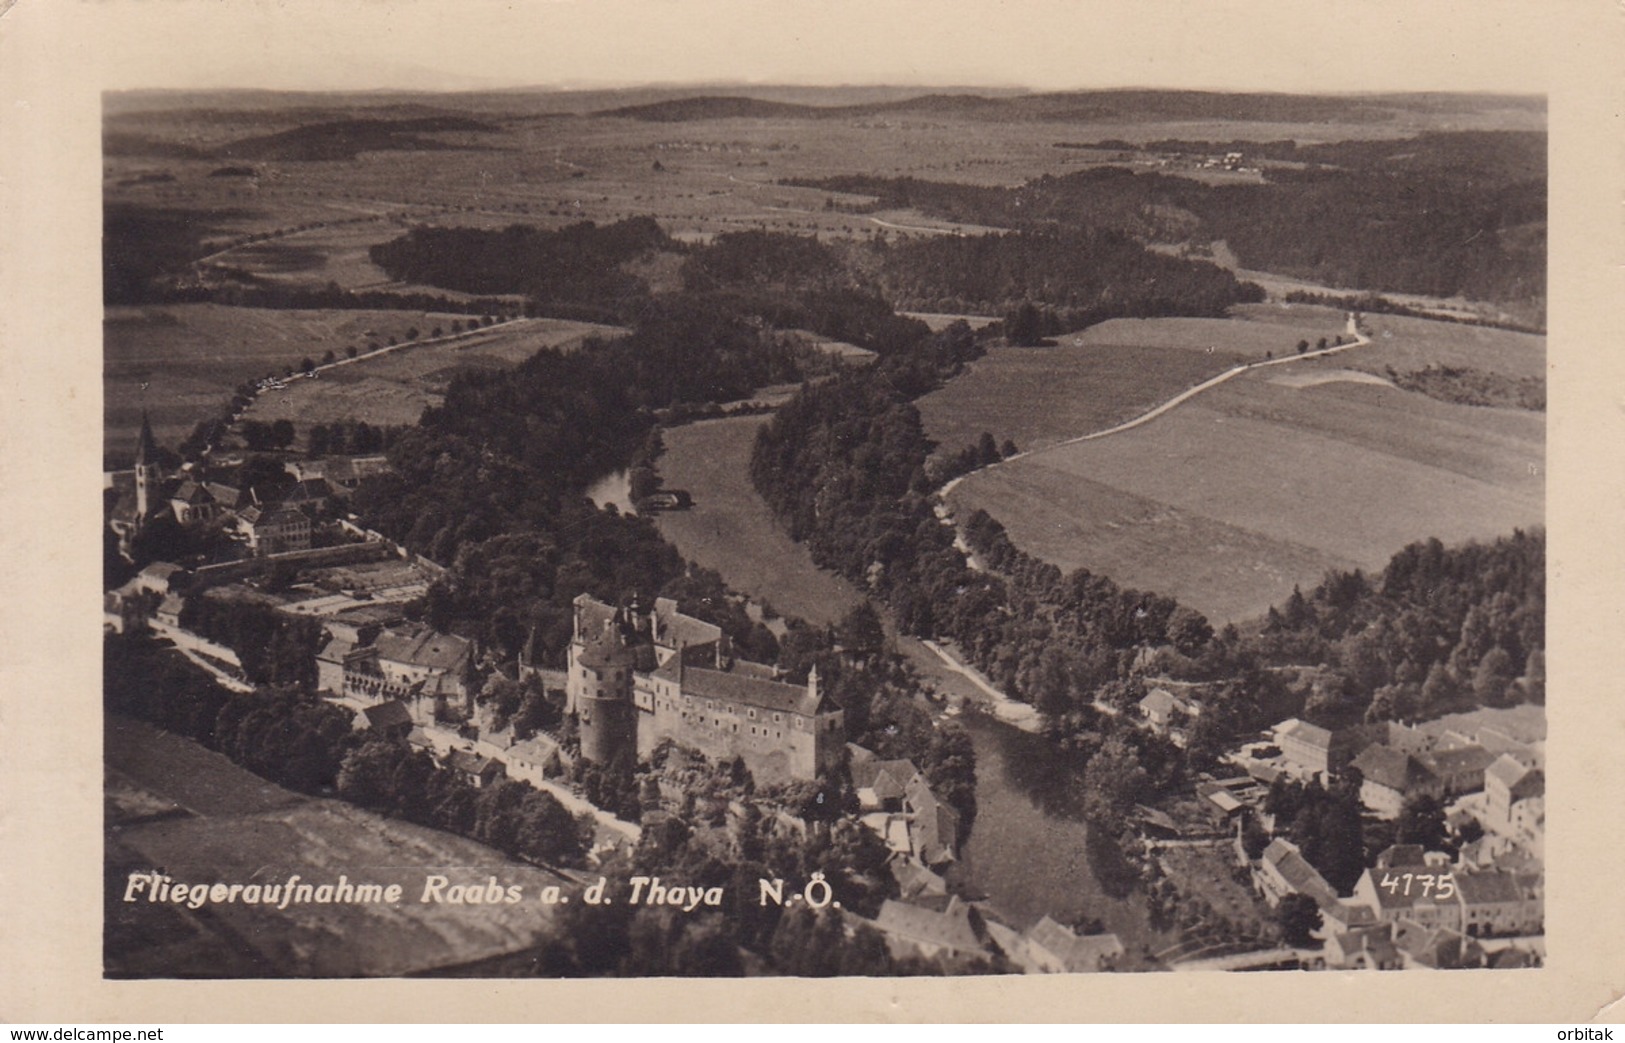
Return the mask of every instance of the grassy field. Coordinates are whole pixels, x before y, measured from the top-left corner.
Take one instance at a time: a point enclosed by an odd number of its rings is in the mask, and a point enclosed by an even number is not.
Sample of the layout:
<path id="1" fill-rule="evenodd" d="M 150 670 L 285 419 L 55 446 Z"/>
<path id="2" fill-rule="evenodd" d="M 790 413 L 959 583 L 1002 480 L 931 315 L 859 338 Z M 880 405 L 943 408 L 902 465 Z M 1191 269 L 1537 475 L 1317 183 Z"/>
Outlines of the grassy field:
<path id="1" fill-rule="evenodd" d="M 612 336 L 624 331 L 616 327 L 551 319 L 523 319 L 465 336 L 401 348 L 324 371 L 318 379 L 293 381 L 284 389 L 261 394 L 243 417 L 268 422 L 284 418 L 293 421 L 301 439 L 310 425 L 346 420 L 364 421 L 374 425 L 408 425 L 416 422 L 426 407 L 439 405 L 454 373 L 466 367 L 501 368 L 515 365 L 544 348 L 569 350 L 589 336 Z"/>
<path id="2" fill-rule="evenodd" d="M 1066 340 L 1087 347 L 1142 347 L 1175 348 L 1219 355 L 1238 362 L 1293 354 L 1300 339 L 1314 347 L 1321 337 L 1331 343 L 1336 336 L 1345 333 L 1346 314 L 1330 309 L 1287 305 L 1285 310 L 1277 306 L 1266 310 L 1255 307 L 1237 318 L 1189 318 L 1113 319 L 1094 326 Z"/>
<path id="3" fill-rule="evenodd" d="M 1185 389 L 1238 364 L 1292 353 L 1298 340 L 1334 336 L 1343 329 L 1344 317 L 1331 309 L 1300 309 L 1293 315 L 1295 322 L 1186 318 L 1112 320 L 1057 339 L 1057 346 L 1040 348 L 995 347 L 946 386 L 918 401 L 927 434 L 939 443 L 939 452 L 956 452 L 988 430 L 1001 442 L 1008 437 L 1024 450 L 1045 446 L 1129 420 Z"/>
<path id="4" fill-rule="evenodd" d="M 814 566 L 804 545 L 795 544 L 779 527 L 749 481 L 749 458 L 757 428 L 767 419 L 761 415 L 698 422 L 666 430 L 662 435 L 666 449 L 656 465 L 667 486 L 692 491 L 695 505 L 688 510 L 657 513 L 655 517 L 662 534 L 689 560 L 720 572 L 730 587 L 770 603 L 777 611 L 821 624 L 835 623 L 859 600 L 859 594 L 849 583 Z"/>
<path id="5" fill-rule="evenodd" d="M 1005 524 L 1016 544 L 1066 569 L 1086 567 L 1132 586 L 1174 595 L 1219 621 L 1247 619 L 1286 598 L 1294 584 L 1313 586 L 1330 567 L 1378 569 L 1404 544 L 1432 535 L 1449 542 L 1500 535 L 1544 520 L 1544 424 L 1540 414 L 1459 406 L 1356 380 L 1301 381 L 1293 365 L 1248 374 L 1210 391 L 1150 424 L 1108 438 L 1054 448 L 977 474 L 960 483 L 951 496 L 957 511 L 985 508 Z M 1334 378 L 1344 358 L 1302 364 Z"/>
<path id="6" fill-rule="evenodd" d="M 190 742 L 131 721 L 108 718 L 108 768 L 123 790 L 144 789 L 152 802 L 180 803 L 194 815 L 130 824 L 109 823 L 106 859 L 108 889 L 104 970 L 111 977 L 393 976 L 490 957 L 532 945 L 548 924 L 547 908 L 533 903 L 468 906 L 418 902 L 426 874 L 442 873 L 454 882 L 481 883 L 494 874 L 503 884 L 520 884 L 533 899 L 543 886 L 563 883 L 556 875 L 516 862 L 473 842 L 363 812 L 338 802 L 306 798 L 278 789 Z M 293 872 L 314 883 L 350 880 L 403 885 L 404 901 L 398 905 L 291 905 L 284 910 L 237 904 L 207 905 L 196 911 L 168 904 L 121 901 L 127 874 L 157 867 L 182 882 L 281 883 Z"/>
<path id="7" fill-rule="evenodd" d="M 1371 314 L 1363 318 L 1375 343 L 1370 348 L 1348 354 L 1342 363 L 1378 374 L 1390 366 L 1402 373 L 1432 365 L 1478 369 L 1515 378 L 1543 378 L 1546 373 L 1546 338 L 1539 335 L 1406 317 Z"/>
<path id="8" fill-rule="evenodd" d="M 287 310 L 230 307 L 206 303 L 155 307 L 107 309 L 103 324 L 104 452 L 110 459 L 129 464 L 144 407 L 150 411 L 157 440 L 172 447 L 187 435 L 199 420 L 221 415 L 237 384 L 296 367 L 307 357 L 319 362 L 327 350 L 342 358 L 348 345 L 363 349 L 370 340 L 382 344 L 416 326 L 422 333 L 464 317 L 401 311 Z"/>

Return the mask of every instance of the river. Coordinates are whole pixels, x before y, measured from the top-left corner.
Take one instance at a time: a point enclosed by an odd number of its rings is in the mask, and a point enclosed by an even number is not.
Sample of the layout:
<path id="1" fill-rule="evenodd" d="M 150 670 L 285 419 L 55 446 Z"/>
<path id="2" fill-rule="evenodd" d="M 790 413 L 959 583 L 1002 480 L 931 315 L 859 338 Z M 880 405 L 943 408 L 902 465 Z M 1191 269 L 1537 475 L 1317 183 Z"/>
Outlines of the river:
<path id="1" fill-rule="evenodd" d="M 970 883 L 1021 929 L 1047 913 L 1058 918 L 1080 914 L 1101 919 L 1123 942 L 1133 957 L 1157 938 L 1149 928 L 1143 895 L 1122 886 L 1122 865 L 1114 844 L 1092 842 L 1067 782 L 1071 774 L 1044 738 L 985 717 L 963 716 L 977 752 L 977 818 L 963 855 Z M 695 511 L 662 513 L 661 531 L 685 556 L 717 570 L 732 588 L 820 623 L 834 622 L 860 595 L 848 582 L 815 567 L 804 545 L 793 543 L 778 529 L 749 481 L 748 460 L 760 416 L 679 426 L 662 432 L 666 451 L 657 464 L 666 483 L 693 491 Z M 902 637 L 897 644 L 928 682 L 951 698 L 981 695 L 967 678 L 951 670 L 917 640 Z"/>
<path id="2" fill-rule="evenodd" d="M 631 498 L 629 473 L 624 469 L 604 476 L 593 483 L 586 491 L 586 495 L 601 509 L 613 505 L 622 514 L 637 514 Z"/>
<path id="3" fill-rule="evenodd" d="M 977 757 L 977 815 L 970 839 L 962 854 L 969 882 L 1018 927 L 1028 927 L 1046 913 L 1063 922 L 1080 915 L 1101 919 L 1135 957 L 1146 943 L 1157 949 L 1161 936 L 1150 928 L 1144 896 L 1134 888 L 1133 869 L 1123 862 L 1114 841 L 1092 839 L 1082 816 L 1071 773 L 1046 739 L 992 719 L 968 715 L 962 719 L 972 737 Z"/>

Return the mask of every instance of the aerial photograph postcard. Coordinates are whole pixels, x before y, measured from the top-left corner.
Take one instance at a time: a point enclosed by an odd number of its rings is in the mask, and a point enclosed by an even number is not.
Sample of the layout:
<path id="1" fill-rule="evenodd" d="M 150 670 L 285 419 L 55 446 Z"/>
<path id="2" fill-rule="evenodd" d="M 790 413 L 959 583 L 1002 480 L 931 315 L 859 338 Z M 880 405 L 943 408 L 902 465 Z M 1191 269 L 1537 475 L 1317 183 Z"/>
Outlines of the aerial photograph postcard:
<path id="1" fill-rule="evenodd" d="M 529 68 L 511 84 L 154 86 L 104 91 L 101 101 L 103 975 L 106 979 L 559 978 L 1096 975 L 1154 972 L 1506 970 L 1545 964 L 1547 96 L 1370 81 L 1326 90 L 1168 83 L 945 78 L 647 81 L 630 65 L 587 87 Z"/>

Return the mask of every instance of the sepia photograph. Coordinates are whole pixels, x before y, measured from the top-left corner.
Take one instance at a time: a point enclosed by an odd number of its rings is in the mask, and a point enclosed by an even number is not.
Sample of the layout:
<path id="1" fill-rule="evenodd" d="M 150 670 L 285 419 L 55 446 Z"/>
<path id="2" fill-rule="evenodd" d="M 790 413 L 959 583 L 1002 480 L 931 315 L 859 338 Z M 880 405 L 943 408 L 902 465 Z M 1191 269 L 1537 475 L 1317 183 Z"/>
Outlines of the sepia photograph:
<path id="1" fill-rule="evenodd" d="M 794 36 L 725 64 L 758 12 L 681 60 L 648 59 L 666 5 L 618 3 L 590 35 L 576 5 L 540 5 L 514 21 L 595 41 L 572 61 L 557 37 L 544 60 L 405 4 L 358 5 L 346 34 L 281 63 L 201 57 L 93 77 L 83 220 L 98 234 L 83 317 L 102 426 L 73 467 L 100 466 L 98 537 L 101 619 L 77 703 L 90 792 L 95 977 L 106 983 L 363 979 L 1109 979 L 1251 971 L 1248 989 L 1405 979 L 1441 969 L 1518 989 L 1587 954 L 1547 928 L 1547 774 L 1573 779 L 1589 756 L 1547 735 L 1549 388 L 1562 271 L 1547 243 L 1562 105 L 1545 68 L 1360 61 L 1404 33 L 1391 19 L 1350 49 L 1272 66 L 1177 35 L 1166 63 L 1061 61 L 1068 45 L 1007 32 L 1031 67 L 959 60 L 995 5 L 964 5 L 937 66 L 901 43 L 850 54 Z M 286 12 L 183 4 L 203 42 L 230 22 L 284 55 Z M 1350 26 L 1287 12 L 1281 26 L 1322 47 Z M 365 30 L 411 16 L 420 32 L 354 51 Z M 641 9 L 624 61 L 588 66 Z M 1597 828 L 1572 810 L 1554 817 L 1554 834 Z M 1554 682 L 1559 705 L 1604 694 Z M 1471 37 L 1491 56 L 1506 32 Z"/>

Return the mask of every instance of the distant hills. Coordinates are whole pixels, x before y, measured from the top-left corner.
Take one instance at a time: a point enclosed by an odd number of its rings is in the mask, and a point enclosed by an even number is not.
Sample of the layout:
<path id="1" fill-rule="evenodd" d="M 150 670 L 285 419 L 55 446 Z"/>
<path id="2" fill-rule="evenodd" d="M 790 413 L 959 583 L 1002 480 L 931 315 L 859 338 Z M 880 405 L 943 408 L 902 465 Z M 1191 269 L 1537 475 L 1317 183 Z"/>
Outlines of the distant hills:
<path id="1" fill-rule="evenodd" d="M 1545 99 L 1527 96 L 1456 94 L 1305 95 L 1143 90 L 1112 90 L 988 96 L 974 93 L 928 94 L 900 99 L 853 104 L 819 105 L 765 100 L 747 95 L 711 94 L 675 98 L 599 110 L 594 115 L 658 122 L 680 122 L 733 118 L 817 119 L 896 115 L 936 115 L 986 121 L 1077 122 L 1223 120 L 1288 123 L 1340 122 L 1345 123 L 1386 122 L 1407 114 L 1441 116 L 1513 109 L 1532 116 L 1544 116 Z"/>

